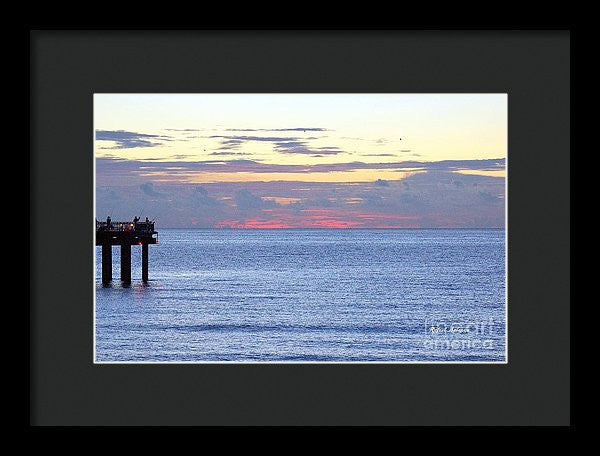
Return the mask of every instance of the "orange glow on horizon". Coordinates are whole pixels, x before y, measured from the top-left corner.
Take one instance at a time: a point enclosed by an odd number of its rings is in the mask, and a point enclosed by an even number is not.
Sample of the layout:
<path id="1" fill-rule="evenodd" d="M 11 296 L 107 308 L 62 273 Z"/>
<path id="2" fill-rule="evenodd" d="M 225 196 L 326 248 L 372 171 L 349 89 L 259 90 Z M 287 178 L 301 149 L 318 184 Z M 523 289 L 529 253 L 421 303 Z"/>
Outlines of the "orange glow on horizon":
<path id="1" fill-rule="evenodd" d="M 418 218 L 414 216 L 402 216 L 374 213 L 366 213 L 358 211 L 347 211 L 336 209 L 307 209 L 300 211 L 307 214 L 290 213 L 283 210 L 268 209 L 263 211 L 268 218 L 231 219 L 221 221 L 215 224 L 214 228 L 261 229 L 292 228 L 416 228 L 420 227 L 415 222 Z"/>
<path id="2" fill-rule="evenodd" d="M 398 169 L 358 169 L 347 171 L 315 172 L 298 173 L 270 172 L 261 173 L 245 171 L 233 172 L 207 172 L 203 171 L 193 172 L 171 173 L 158 171 L 154 172 L 142 172 L 138 174 L 140 177 L 151 178 L 154 183 L 191 183 L 196 184 L 226 182 L 270 182 L 275 181 L 333 183 L 348 183 L 373 182 L 378 179 L 387 180 L 401 180 L 424 171 L 409 171 Z"/>

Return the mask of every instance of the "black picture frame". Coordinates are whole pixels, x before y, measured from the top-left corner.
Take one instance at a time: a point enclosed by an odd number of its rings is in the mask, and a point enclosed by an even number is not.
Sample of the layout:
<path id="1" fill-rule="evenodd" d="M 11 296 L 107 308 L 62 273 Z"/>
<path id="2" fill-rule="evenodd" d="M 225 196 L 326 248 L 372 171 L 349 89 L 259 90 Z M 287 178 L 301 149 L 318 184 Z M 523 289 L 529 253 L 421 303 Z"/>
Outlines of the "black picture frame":
<path id="1" fill-rule="evenodd" d="M 31 224 L 30 335 L 30 425 L 570 425 L 570 35 L 569 30 L 503 31 L 342 31 L 182 31 L 69 31 L 35 30 L 30 32 L 30 220 Z M 93 93 L 202 93 L 206 92 L 345 93 L 508 93 L 509 116 L 508 175 L 508 364 L 491 365 L 195 365 L 99 365 L 93 363 L 93 196 L 93 97 Z"/>

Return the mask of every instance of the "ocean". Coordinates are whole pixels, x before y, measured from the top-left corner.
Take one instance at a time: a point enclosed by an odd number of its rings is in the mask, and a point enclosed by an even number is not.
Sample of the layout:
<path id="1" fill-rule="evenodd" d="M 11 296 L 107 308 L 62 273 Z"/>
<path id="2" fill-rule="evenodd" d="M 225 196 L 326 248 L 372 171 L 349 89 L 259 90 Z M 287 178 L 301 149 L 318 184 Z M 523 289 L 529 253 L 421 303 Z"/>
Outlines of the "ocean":
<path id="1" fill-rule="evenodd" d="M 157 226 L 159 245 L 149 245 L 149 283 L 141 282 L 141 247 L 132 246 L 132 284 L 124 288 L 119 281 L 119 247 L 113 247 L 113 281 L 107 288 L 101 284 L 101 247 L 96 247 L 95 362 L 506 362 L 505 231 L 496 229 L 273 229 L 212 229 L 202 230 L 162 229 Z"/>

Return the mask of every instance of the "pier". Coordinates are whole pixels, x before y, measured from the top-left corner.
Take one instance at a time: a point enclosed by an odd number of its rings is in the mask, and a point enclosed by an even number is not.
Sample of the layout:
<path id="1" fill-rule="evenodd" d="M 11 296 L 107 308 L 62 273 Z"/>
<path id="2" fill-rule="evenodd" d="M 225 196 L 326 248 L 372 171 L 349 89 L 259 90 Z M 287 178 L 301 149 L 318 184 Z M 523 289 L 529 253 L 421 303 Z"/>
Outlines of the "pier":
<path id="1" fill-rule="evenodd" d="M 112 281 L 112 246 L 120 246 L 121 252 L 120 260 L 121 268 L 121 281 L 125 284 L 131 284 L 131 246 L 136 245 L 140 245 L 142 249 L 142 282 L 148 282 L 148 244 L 158 244 L 157 237 L 154 236 L 158 234 L 154 227 L 154 222 L 149 220 L 141 221 L 136 217 L 133 221 L 125 222 L 113 222 L 109 216 L 105 222 L 96 221 L 96 246 L 102 246 L 102 283 L 106 285 Z"/>

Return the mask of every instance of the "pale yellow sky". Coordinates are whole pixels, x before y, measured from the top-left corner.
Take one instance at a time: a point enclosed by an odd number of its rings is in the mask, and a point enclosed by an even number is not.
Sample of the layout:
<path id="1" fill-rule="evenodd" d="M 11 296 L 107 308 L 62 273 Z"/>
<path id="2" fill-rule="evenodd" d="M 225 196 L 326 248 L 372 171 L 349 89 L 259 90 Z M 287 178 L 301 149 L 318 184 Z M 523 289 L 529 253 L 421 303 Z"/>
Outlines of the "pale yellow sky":
<path id="1" fill-rule="evenodd" d="M 193 161 L 247 159 L 264 163 L 293 164 L 346 163 L 350 162 L 381 163 L 408 161 L 471 160 L 507 157 L 507 94 L 283 94 L 179 94 L 149 95 L 95 94 L 94 99 L 94 126 L 96 131 L 122 131 L 151 136 L 138 137 L 143 142 L 96 140 L 96 157 L 116 157 L 134 160 Z M 380 178 L 391 170 L 360 170 L 365 178 Z M 240 175 L 236 177 L 211 176 L 216 179 L 244 179 L 251 176 Z M 348 178 L 339 174 L 335 180 Z M 148 143 L 158 144 L 153 147 L 145 147 Z M 313 181 L 320 180 L 315 173 Z"/>

